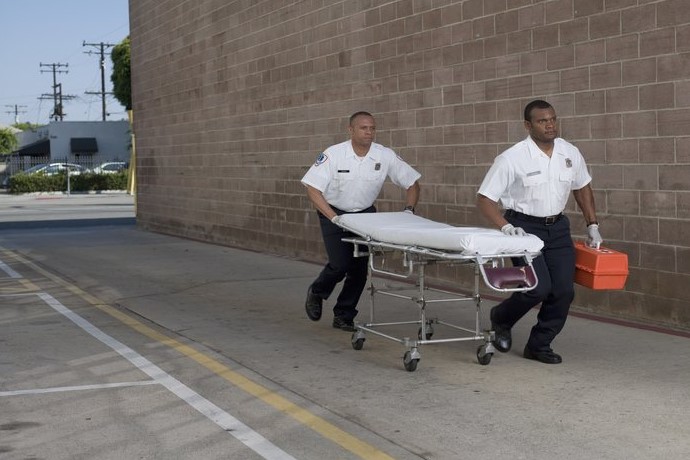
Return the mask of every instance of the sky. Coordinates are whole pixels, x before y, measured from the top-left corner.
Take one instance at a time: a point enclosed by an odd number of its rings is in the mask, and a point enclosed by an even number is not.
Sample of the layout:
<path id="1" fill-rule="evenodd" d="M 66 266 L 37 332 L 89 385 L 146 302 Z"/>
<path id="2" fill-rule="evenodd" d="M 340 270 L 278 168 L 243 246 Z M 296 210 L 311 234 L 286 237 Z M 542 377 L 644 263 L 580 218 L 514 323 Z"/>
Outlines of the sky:
<path id="1" fill-rule="evenodd" d="M 100 121 L 102 117 L 101 94 L 86 94 L 86 92 L 101 92 L 100 47 L 83 46 L 83 42 L 117 44 L 129 35 L 128 0 L 0 0 L 0 125 L 12 125 L 15 121 L 15 105 L 19 111 L 18 118 L 20 122 L 48 124 L 53 108 L 53 68 L 39 65 L 59 63 L 69 66 L 55 68 L 68 73 L 57 73 L 56 80 L 62 87 L 62 94 L 76 96 L 72 100 L 63 99 L 64 121 Z M 107 120 L 119 120 L 128 118 L 125 110 L 112 95 L 106 95 Z M 112 64 L 109 47 L 105 49 L 105 92 L 112 92 L 111 74 Z M 49 99 L 38 100 L 44 94 L 49 95 Z"/>

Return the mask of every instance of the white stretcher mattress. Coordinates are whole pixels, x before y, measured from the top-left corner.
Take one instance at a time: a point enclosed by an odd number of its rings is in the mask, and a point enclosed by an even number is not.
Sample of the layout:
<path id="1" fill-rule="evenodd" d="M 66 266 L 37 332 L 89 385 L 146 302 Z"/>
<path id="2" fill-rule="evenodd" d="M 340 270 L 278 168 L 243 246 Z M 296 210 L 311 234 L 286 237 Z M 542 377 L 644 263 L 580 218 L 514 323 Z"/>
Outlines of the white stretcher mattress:
<path id="1" fill-rule="evenodd" d="M 533 254 L 539 252 L 543 246 L 542 240 L 535 235 L 517 236 L 507 236 L 499 230 L 475 227 L 457 227 L 434 221 L 407 212 L 383 212 L 379 213 L 361 213 L 341 215 L 338 225 L 366 239 L 394 244 L 457 252 L 467 255 L 489 255 L 526 253 Z"/>

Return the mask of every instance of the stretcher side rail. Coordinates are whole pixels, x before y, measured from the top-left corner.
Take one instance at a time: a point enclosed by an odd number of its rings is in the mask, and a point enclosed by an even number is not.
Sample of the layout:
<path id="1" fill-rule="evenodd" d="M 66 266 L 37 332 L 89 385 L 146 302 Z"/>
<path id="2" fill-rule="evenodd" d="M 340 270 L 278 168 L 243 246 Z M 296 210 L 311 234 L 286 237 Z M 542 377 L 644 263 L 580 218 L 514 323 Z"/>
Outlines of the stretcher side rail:
<path id="1" fill-rule="evenodd" d="M 354 257 L 367 256 L 374 252 L 387 250 L 394 251 L 403 251 L 403 266 L 407 268 L 407 273 L 402 273 L 376 268 L 373 257 L 368 258 L 371 271 L 399 278 L 408 278 L 413 274 L 415 264 L 430 263 L 440 260 L 462 263 L 476 263 L 480 273 L 486 285 L 497 292 L 522 292 L 536 288 L 538 280 L 531 261 L 540 253 L 519 252 L 511 253 L 481 254 L 467 254 L 408 245 L 403 245 L 378 241 L 367 238 L 350 237 L 342 238 L 344 242 L 354 243 Z M 506 267 L 503 262 L 507 259 L 522 259 L 525 265 L 518 267 Z M 361 251 L 360 245 L 368 246 L 368 252 Z M 516 287 L 504 287 L 513 285 Z M 492 265 L 488 268 L 486 264 Z"/>

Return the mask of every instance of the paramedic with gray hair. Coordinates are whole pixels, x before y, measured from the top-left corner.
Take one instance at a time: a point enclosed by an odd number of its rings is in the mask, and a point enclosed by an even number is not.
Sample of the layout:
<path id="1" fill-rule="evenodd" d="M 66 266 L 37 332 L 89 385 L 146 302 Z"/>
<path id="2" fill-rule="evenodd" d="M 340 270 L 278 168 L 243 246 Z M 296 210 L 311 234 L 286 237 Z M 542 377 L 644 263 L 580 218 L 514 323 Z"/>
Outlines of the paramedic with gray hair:
<path id="1" fill-rule="evenodd" d="M 337 284 L 344 279 L 343 286 L 333 308 L 334 316 L 332 327 L 347 331 L 354 331 L 354 319 L 358 312 L 356 307 L 367 280 L 368 257 L 355 257 L 352 243 L 343 243 L 342 238 L 356 236 L 335 224 L 341 214 L 376 212 L 374 204 L 387 177 L 394 183 L 405 190 L 406 212 L 413 212 L 419 198 L 420 190 L 418 179 L 422 176 L 390 149 L 374 142 L 376 127 L 374 118 L 369 112 L 357 112 L 350 117 L 348 129 L 350 140 L 327 148 L 317 159 L 304 176 L 301 182 L 307 187 L 307 195 L 316 208 L 328 258 L 328 262 L 314 282 L 308 288 L 305 308 L 308 318 L 317 322 L 321 317 L 323 300 L 328 299 Z"/>

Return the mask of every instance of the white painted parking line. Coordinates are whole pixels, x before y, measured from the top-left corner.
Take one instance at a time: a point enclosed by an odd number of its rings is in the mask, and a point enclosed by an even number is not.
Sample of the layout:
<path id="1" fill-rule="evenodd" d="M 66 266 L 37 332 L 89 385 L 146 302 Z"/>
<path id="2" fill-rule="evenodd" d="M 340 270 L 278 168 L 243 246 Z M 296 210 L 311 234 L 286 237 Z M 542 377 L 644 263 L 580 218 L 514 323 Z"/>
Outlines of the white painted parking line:
<path id="1" fill-rule="evenodd" d="M 157 385 L 160 383 L 151 379 L 150 381 L 130 382 L 125 382 L 102 384 L 84 385 L 76 386 L 56 387 L 41 389 L 33 389 L 9 391 L 0 391 L 0 397 L 36 394 L 40 394 L 55 393 L 73 391 L 80 391 L 100 389 L 116 388 L 151 385 Z"/>
<path id="2" fill-rule="evenodd" d="M 164 386 L 170 391 L 265 459 L 273 460 L 294 459 L 294 458 L 237 419 L 197 393 L 130 348 L 105 333 L 60 303 L 57 299 L 46 293 L 37 293 L 36 295 L 52 308 L 70 320 L 86 332 L 118 353 L 152 378 L 156 382 Z"/>
<path id="3" fill-rule="evenodd" d="M 10 278 L 18 279 L 22 278 L 22 276 L 7 265 L 4 262 L 0 261 L 0 270 L 4 271 Z"/>

